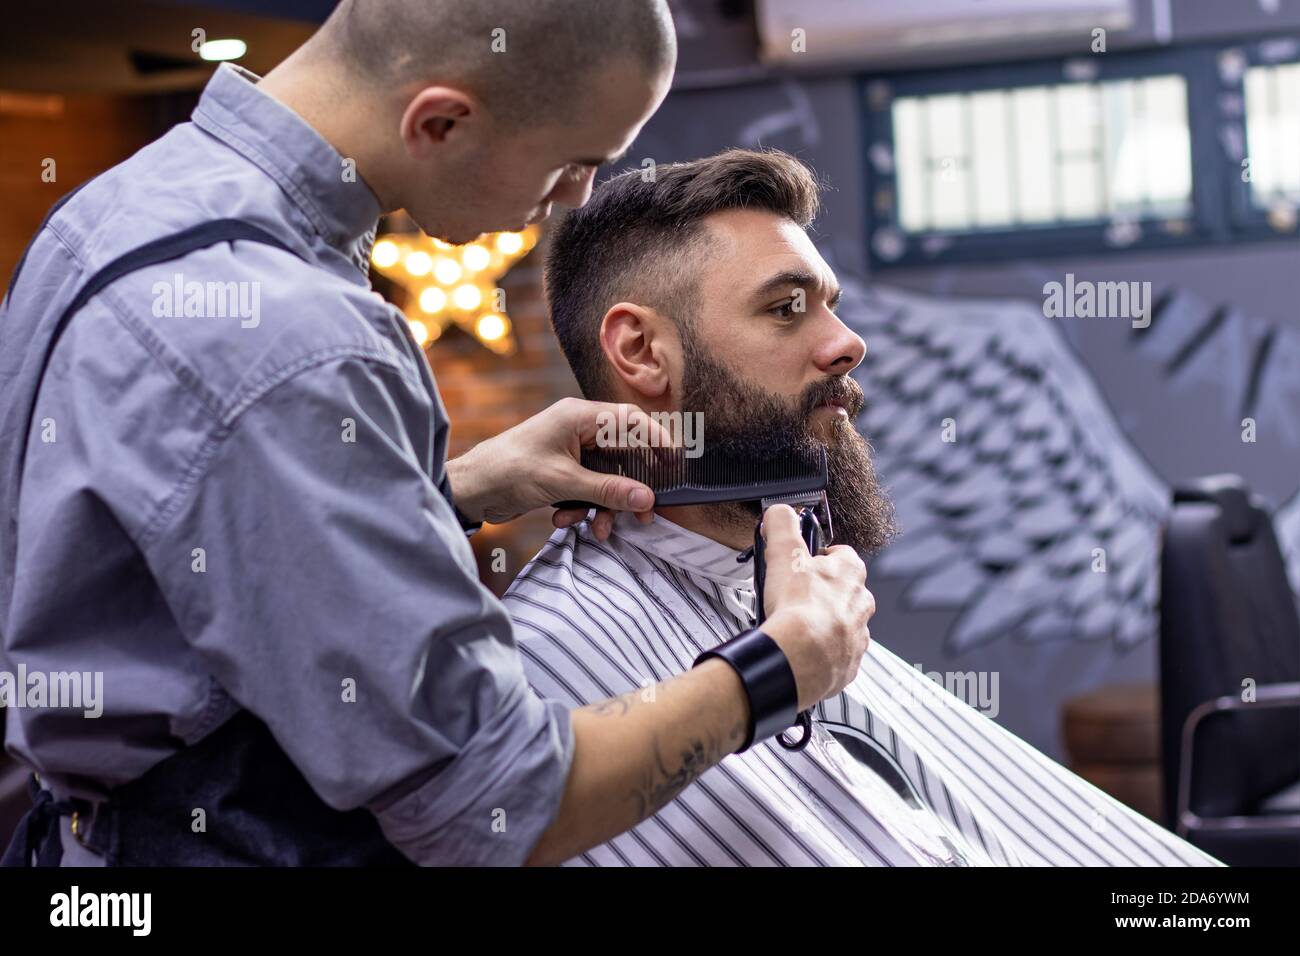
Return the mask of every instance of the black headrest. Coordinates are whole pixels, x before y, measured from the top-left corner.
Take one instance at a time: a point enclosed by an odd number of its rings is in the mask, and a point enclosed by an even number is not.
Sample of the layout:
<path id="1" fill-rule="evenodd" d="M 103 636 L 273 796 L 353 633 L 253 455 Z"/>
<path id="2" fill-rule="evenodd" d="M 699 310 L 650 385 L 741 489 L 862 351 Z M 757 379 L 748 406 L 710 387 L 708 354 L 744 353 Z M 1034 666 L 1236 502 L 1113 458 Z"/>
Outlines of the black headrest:
<path id="1" fill-rule="evenodd" d="M 1239 544 L 1250 540 L 1256 532 L 1261 513 L 1252 503 L 1250 492 L 1242 478 L 1232 474 L 1220 474 L 1201 478 L 1188 485 L 1174 489 L 1174 502 L 1209 502 L 1218 506 L 1231 543 Z"/>

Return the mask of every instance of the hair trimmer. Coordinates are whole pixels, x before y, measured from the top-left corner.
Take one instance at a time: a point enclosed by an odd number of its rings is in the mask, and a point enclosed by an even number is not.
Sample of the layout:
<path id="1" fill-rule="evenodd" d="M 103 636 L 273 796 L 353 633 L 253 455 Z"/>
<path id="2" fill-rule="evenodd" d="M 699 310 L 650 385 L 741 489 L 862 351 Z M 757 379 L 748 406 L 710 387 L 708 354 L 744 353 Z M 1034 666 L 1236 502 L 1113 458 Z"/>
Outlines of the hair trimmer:
<path id="1" fill-rule="evenodd" d="M 832 539 L 832 525 L 826 493 L 824 489 L 814 492 L 779 495 L 760 499 L 763 513 L 773 504 L 788 504 L 798 512 L 800 521 L 800 536 L 810 555 L 817 555 Z M 761 626 L 765 618 L 764 601 L 764 588 L 766 569 L 768 564 L 762 532 L 762 517 L 755 528 L 753 552 L 755 565 L 754 569 L 755 613 L 756 626 Z M 794 741 L 787 740 L 785 733 L 777 736 L 778 743 L 787 750 L 797 751 L 806 747 L 812 735 L 811 710 L 799 712 L 796 723 L 802 730 L 802 736 Z"/>

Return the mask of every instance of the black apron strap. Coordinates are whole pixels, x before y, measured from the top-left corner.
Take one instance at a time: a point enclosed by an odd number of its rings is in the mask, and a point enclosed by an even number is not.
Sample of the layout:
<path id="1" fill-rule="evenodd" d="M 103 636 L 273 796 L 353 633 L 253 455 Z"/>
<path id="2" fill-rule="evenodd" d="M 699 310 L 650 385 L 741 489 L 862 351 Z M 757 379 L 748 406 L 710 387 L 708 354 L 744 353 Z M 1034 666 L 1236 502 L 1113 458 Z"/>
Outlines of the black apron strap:
<path id="1" fill-rule="evenodd" d="M 13 834 L 8 848 L 0 859 L 0 867 L 60 866 L 63 852 L 59 818 L 79 812 L 87 813 L 92 805 L 83 801 L 56 801 L 50 792 L 41 788 L 34 775 L 28 778 L 28 793 L 33 805 L 21 819 Z"/>
<path id="2" fill-rule="evenodd" d="M 223 242 L 249 241 L 272 246 L 297 255 L 287 244 L 256 225 L 237 219 L 221 219 L 202 223 L 144 244 L 117 257 L 91 276 L 60 315 L 46 343 L 34 386 L 25 399 L 29 404 L 19 453 L 16 457 L 14 478 L 21 476 L 38 394 L 54 350 L 72 318 L 90 299 L 116 280 L 145 267 L 179 258 L 193 251 Z M 38 865 L 58 865 L 62 854 L 58 819 L 84 807 L 53 800 L 52 794 L 33 784 L 28 787 L 34 805 L 23 818 L 0 865 L 30 865 L 34 857 Z M 41 232 L 56 213 L 82 187 L 78 187 L 64 196 L 50 209 L 37 232 Z M 31 246 L 30 242 L 11 277 L 5 298 L 10 296 Z"/>
<path id="3" fill-rule="evenodd" d="M 384 837 L 376 819 L 368 810 L 337 811 L 320 800 L 262 722 L 244 710 L 199 742 L 180 749 L 139 778 L 115 789 L 104 803 L 81 806 L 82 801 L 59 802 L 39 787 L 32 791 L 34 805 L 23 820 L 2 862 L 7 865 L 58 865 L 62 854 L 59 818 L 77 811 L 86 817 L 89 831 L 82 842 L 112 865 L 411 865 Z M 226 219 L 203 223 L 129 251 L 93 274 L 60 315 L 44 349 L 26 417 L 28 437 L 40 387 L 54 349 L 73 316 L 110 283 L 135 271 L 217 243 L 244 240 L 273 246 L 296 255 L 286 244 L 259 227 L 240 220 Z M 211 810 L 210 830 L 197 835 L 192 828 L 194 807 Z M 450 487 L 445 475 L 439 489 L 450 499 Z M 17 465 L 20 478 L 27 442 Z"/>
<path id="4" fill-rule="evenodd" d="M 256 225 L 237 219 L 221 219 L 206 222 L 152 241 L 127 252 L 113 260 L 96 272 L 81 288 L 61 314 L 47 342 L 34 387 L 29 394 L 30 406 L 22 435 L 29 437 L 38 394 L 53 352 L 72 317 L 96 295 L 119 278 L 152 265 L 176 259 L 196 250 L 220 243 L 242 240 L 273 246 L 298 256 L 282 241 Z M 17 465 L 17 474 L 21 475 L 25 460 L 27 440 L 23 439 Z"/>

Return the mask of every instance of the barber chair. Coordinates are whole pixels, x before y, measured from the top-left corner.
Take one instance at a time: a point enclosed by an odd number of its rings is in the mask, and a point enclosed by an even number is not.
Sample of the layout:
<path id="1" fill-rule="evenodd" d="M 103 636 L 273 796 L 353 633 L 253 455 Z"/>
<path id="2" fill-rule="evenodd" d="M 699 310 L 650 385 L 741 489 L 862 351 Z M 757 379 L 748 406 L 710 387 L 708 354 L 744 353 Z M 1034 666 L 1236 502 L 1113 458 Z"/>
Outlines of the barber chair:
<path id="1" fill-rule="evenodd" d="M 1177 833 L 1229 865 L 1300 866 L 1300 617 L 1268 513 L 1237 476 L 1222 475 L 1205 478 L 1177 491 L 1164 533 L 1161 563 L 1160 662 L 1161 743 L 1166 824 Z"/>

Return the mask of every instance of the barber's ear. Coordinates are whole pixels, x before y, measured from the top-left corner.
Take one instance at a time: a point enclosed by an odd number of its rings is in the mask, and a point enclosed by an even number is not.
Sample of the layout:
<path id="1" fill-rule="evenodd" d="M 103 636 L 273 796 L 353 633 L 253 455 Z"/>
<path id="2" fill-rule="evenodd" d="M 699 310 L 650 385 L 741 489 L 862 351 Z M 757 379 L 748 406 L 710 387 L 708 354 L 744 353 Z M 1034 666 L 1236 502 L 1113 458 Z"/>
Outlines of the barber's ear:
<path id="1" fill-rule="evenodd" d="M 671 338 L 668 333 L 669 321 L 652 309 L 622 301 L 610 308 L 603 318 L 600 331 L 601 346 L 615 376 L 637 393 L 648 398 L 659 398 L 669 389 L 668 352 Z"/>
<path id="2" fill-rule="evenodd" d="M 427 160 L 439 145 L 447 141 L 455 128 L 475 111 L 474 102 L 467 94 L 449 87 L 434 86 L 421 89 L 408 103 L 401 120 L 400 135 L 410 155 L 416 160 Z"/>

